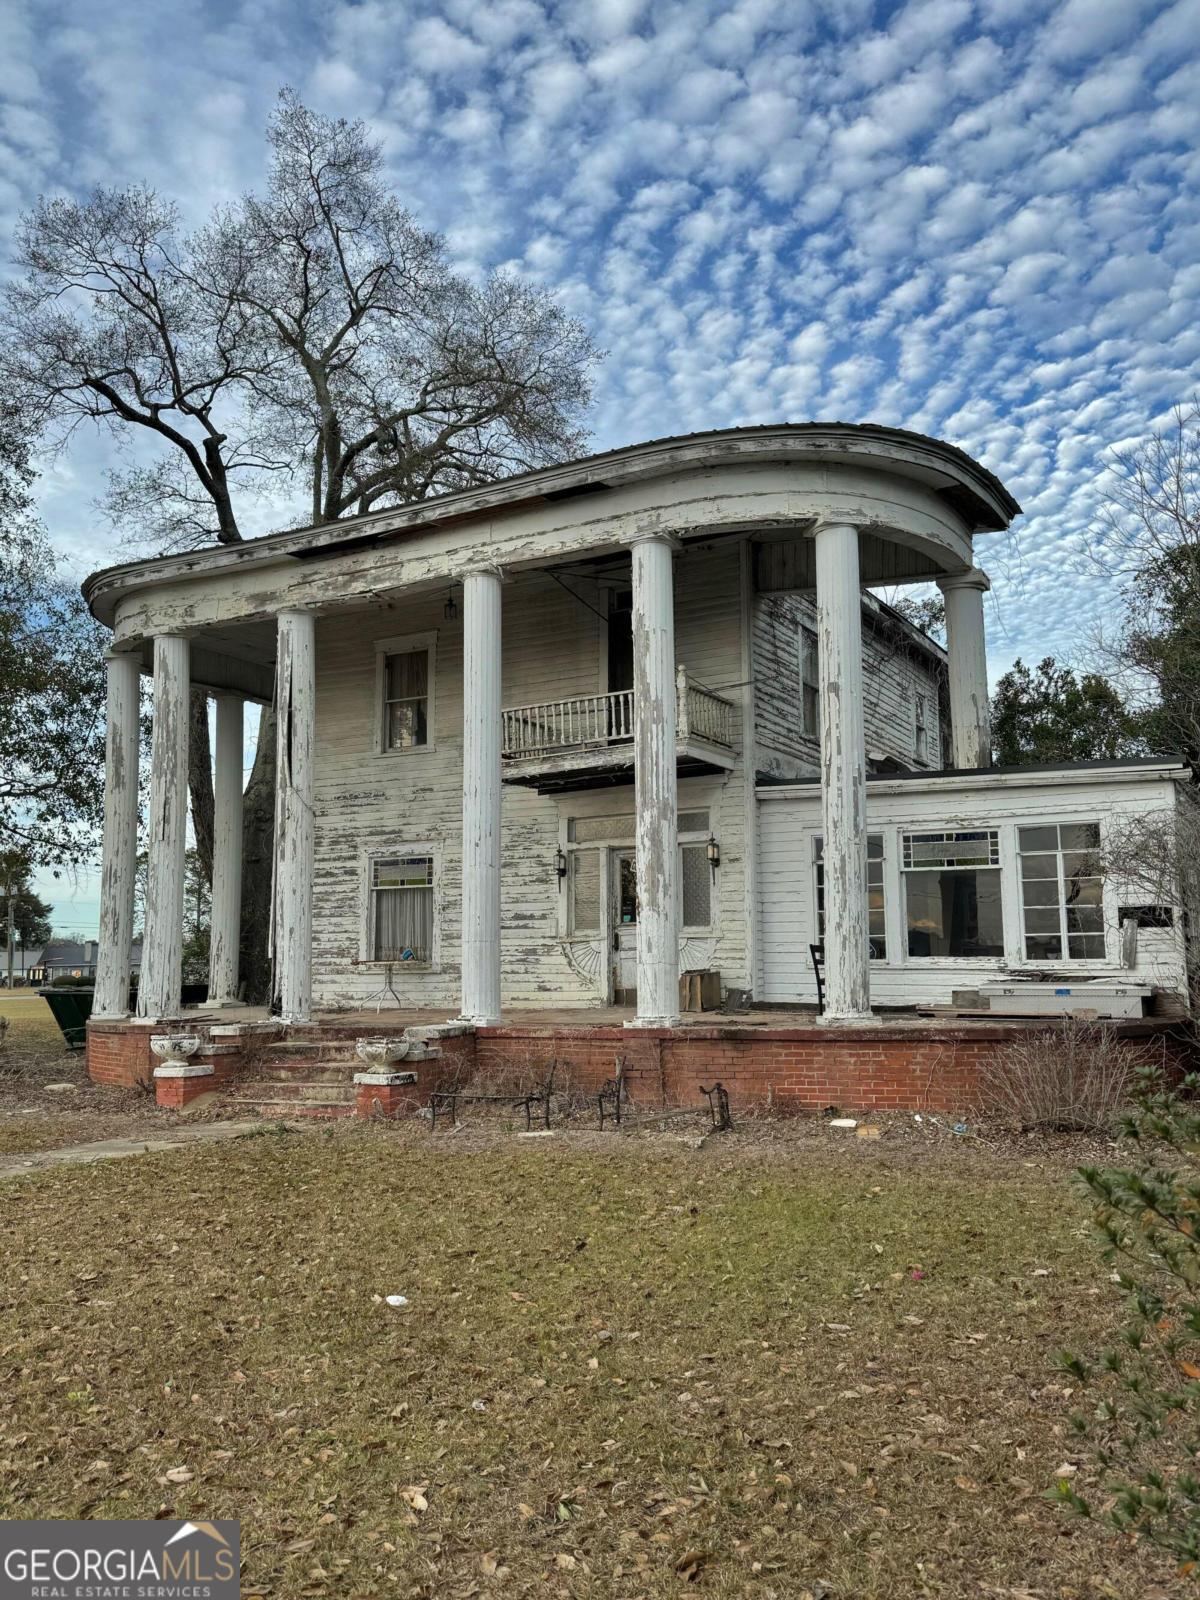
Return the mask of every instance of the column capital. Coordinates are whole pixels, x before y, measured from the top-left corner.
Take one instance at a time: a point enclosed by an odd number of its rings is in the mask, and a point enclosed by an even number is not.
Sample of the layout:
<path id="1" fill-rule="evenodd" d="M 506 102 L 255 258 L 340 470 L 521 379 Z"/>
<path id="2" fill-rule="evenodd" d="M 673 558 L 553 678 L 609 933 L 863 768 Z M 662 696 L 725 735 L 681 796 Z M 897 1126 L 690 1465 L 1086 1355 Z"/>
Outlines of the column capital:
<path id="1" fill-rule="evenodd" d="M 676 534 L 665 530 L 655 529 L 636 530 L 621 540 L 622 545 L 631 549 L 639 544 L 656 543 L 665 545 L 673 552 L 678 552 L 682 547 L 681 538 Z"/>
<path id="2" fill-rule="evenodd" d="M 983 593 L 990 591 L 991 586 L 990 579 L 981 569 L 973 567 L 960 573 L 944 575 L 936 579 L 937 587 L 945 594 L 954 590 L 973 589 Z"/>
<path id="3" fill-rule="evenodd" d="M 469 577 L 491 577 L 503 584 L 509 581 L 507 571 L 496 562 L 477 561 L 456 569 L 451 575 L 451 582 L 464 583 Z"/>
<path id="4" fill-rule="evenodd" d="M 839 518 L 816 519 L 810 533 L 814 538 L 822 533 L 837 530 L 846 530 L 857 534 L 861 533 L 860 527 L 855 523 Z"/>
<path id="5" fill-rule="evenodd" d="M 122 662 L 131 660 L 135 661 L 140 670 L 141 665 L 140 646 L 119 646 L 114 643 L 105 649 L 104 655 L 106 662 Z"/>

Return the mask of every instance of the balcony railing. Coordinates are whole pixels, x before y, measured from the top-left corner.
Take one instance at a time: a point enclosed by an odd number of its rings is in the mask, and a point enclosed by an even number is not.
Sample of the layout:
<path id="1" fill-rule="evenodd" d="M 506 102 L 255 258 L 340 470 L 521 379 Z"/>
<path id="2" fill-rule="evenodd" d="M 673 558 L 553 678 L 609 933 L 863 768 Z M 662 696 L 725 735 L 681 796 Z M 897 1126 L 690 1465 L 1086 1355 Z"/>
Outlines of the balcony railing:
<path id="1" fill-rule="evenodd" d="M 531 758 L 574 750 L 631 744 L 634 736 L 634 690 L 629 689 L 603 694 L 579 696 L 503 709 L 503 756 L 512 759 Z M 676 686 L 677 739 L 681 743 L 697 739 L 729 749 L 733 748 L 734 704 L 689 679 L 684 668 L 679 667 Z"/>

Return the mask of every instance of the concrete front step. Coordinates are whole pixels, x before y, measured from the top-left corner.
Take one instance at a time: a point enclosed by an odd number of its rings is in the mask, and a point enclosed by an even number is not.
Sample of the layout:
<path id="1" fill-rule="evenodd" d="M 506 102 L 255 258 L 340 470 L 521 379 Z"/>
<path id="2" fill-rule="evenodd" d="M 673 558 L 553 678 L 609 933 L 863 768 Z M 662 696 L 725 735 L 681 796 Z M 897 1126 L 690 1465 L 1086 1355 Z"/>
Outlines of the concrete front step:
<path id="1" fill-rule="evenodd" d="M 303 1118 L 316 1120 L 349 1117 L 354 1114 L 355 1107 L 353 1101 L 298 1101 L 294 1099 L 283 1099 L 273 1100 L 264 1098 L 257 1100 L 238 1100 L 236 1104 L 237 1110 L 265 1118 L 288 1121 Z"/>
<path id="2" fill-rule="evenodd" d="M 242 1080 L 231 1085 L 225 1092 L 224 1098 L 229 1101 L 255 1103 L 267 1100 L 290 1103 L 307 1102 L 353 1105 L 355 1088 L 349 1078 L 341 1080 L 325 1081 L 308 1079 L 284 1081 L 262 1080 Z"/>
<path id="3" fill-rule="evenodd" d="M 350 1084 L 355 1073 L 364 1069 L 360 1062 L 307 1062 L 263 1064 L 257 1065 L 236 1081 L 246 1085 L 285 1085 L 300 1082 L 307 1083 Z"/>

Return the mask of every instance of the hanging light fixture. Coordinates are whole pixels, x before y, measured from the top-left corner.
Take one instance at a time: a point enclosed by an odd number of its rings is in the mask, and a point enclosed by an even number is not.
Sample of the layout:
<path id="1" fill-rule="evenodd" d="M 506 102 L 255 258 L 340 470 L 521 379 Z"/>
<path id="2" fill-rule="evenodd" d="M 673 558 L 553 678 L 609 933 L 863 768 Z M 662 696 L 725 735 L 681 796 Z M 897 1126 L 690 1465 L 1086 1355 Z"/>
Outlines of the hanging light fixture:
<path id="1" fill-rule="evenodd" d="M 456 620 L 458 616 L 458 607 L 453 594 L 453 587 L 448 592 L 446 600 L 444 604 L 443 613 L 445 620 L 450 621 Z"/>

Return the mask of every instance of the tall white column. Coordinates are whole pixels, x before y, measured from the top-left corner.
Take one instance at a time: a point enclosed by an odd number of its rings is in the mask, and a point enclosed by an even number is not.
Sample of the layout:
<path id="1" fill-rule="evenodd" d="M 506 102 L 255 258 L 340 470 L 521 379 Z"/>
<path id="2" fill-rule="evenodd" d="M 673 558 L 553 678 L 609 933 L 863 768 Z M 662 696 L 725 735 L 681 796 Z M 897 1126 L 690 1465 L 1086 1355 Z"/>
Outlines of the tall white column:
<path id="1" fill-rule="evenodd" d="M 186 637 L 160 636 L 154 639 L 152 766 L 148 830 L 148 875 L 137 1014 L 144 1019 L 163 1019 L 178 1016 L 181 1006 L 182 948 L 186 837 L 188 798 L 189 646 Z"/>
<path id="2" fill-rule="evenodd" d="M 214 833 L 208 1004 L 217 1006 L 235 1003 L 238 994 L 243 820 L 243 701 L 239 696 L 226 693 L 217 695 L 214 764 Z"/>
<path id="3" fill-rule="evenodd" d="M 93 1008 L 96 1018 L 118 1018 L 128 1016 L 133 921 L 134 917 L 138 814 L 140 662 L 133 654 L 112 651 L 107 654 L 107 700 L 106 759 L 99 938 Z"/>
<path id="4" fill-rule="evenodd" d="M 990 714 L 987 670 L 983 596 L 990 588 L 990 581 L 980 569 L 973 568 L 963 573 L 938 579 L 938 586 L 945 597 L 953 761 L 955 768 L 984 768 L 991 765 Z"/>
<path id="5" fill-rule="evenodd" d="M 641 1026 L 669 1026 L 679 1022 L 679 929 L 677 829 L 677 722 L 673 579 L 674 540 L 656 533 L 634 541 L 632 549 L 632 616 L 634 671 L 635 828 L 638 907 L 637 938 L 637 1023 Z"/>
<path id="6" fill-rule="evenodd" d="M 487 568 L 464 575 L 464 670 L 462 929 L 461 1016 L 480 1025 L 497 1021 L 501 1011 L 501 635 L 502 598 L 500 573 Z"/>
<path id="7" fill-rule="evenodd" d="M 272 924 L 273 982 L 273 1009 L 284 1022 L 301 1023 L 312 1019 L 312 928 L 314 845 L 315 623 L 311 612 L 290 609 L 277 615 L 276 709 L 277 722 L 275 867 Z"/>
<path id="8" fill-rule="evenodd" d="M 820 737 L 825 919 L 825 1021 L 840 1022 L 870 1019 L 868 936 L 865 746 L 863 703 L 861 605 L 858 529 L 850 525 L 820 526 L 815 536 L 820 712 Z"/>

